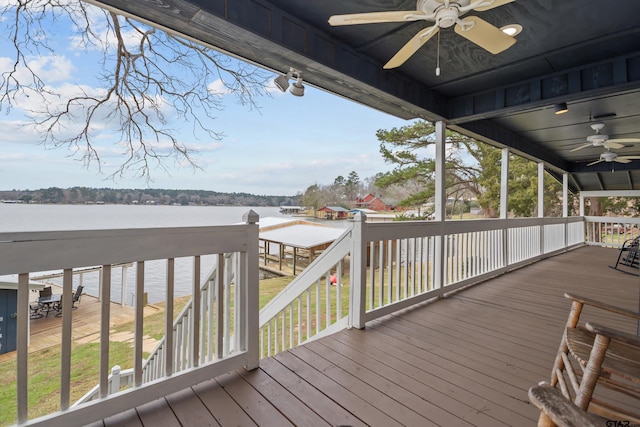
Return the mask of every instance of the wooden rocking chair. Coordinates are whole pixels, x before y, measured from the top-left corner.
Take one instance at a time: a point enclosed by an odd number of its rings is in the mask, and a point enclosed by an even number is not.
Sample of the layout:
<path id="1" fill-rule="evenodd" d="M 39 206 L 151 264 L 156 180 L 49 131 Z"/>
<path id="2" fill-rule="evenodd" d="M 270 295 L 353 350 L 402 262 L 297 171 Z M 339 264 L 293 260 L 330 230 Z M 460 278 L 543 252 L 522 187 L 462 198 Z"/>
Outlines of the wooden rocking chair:
<path id="1" fill-rule="evenodd" d="M 587 305 L 632 319 L 640 320 L 640 313 L 606 304 L 592 299 L 575 296 L 565 293 L 565 297 L 572 300 L 571 309 L 555 361 L 551 378 L 551 386 L 559 387 L 563 395 L 581 409 L 598 414 L 606 418 L 640 424 L 640 337 L 626 333 L 604 326 L 588 322 L 583 325 L 578 324 L 583 307 Z M 556 425 L 542 412 L 538 426 L 551 426 Z"/>
<path id="2" fill-rule="evenodd" d="M 640 261 L 640 236 L 625 241 L 620 249 L 615 265 L 609 267 L 615 269 L 616 269 L 625 273 L 635 275 L 639 275 Z"/>
<path id="3" fill-rule="evenodd" d="M 547 383 L 541 383 L 530 388 L 528 393 L 529 399 L 546 417 L 552 421 L 555 426 L 562 427 L 599 427 L 606 426 L 606 419 L 597 415 L 589 413 L 579 408 L 568 399 L 557 389 L 552 387 Z"/>

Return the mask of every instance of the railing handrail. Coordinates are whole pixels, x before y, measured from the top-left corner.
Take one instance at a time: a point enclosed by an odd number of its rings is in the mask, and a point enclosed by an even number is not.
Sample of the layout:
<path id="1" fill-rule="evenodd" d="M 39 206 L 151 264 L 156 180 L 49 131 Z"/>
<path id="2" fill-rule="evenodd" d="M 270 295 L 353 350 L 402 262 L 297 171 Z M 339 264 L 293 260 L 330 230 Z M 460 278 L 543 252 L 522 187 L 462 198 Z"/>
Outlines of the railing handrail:
<path id="1" fill-rule="evenodd" d="M 275 314 L 280 312 L 324 275 L 328 269 L 340 261 L 348 253 L 351 248 L 350 238 L 352 228 L 349 228 L 326 249 L 306 268 L 291 282 L 266 304 L 260 311 L 260 316 L 259 327 L 263 327 Z"/>

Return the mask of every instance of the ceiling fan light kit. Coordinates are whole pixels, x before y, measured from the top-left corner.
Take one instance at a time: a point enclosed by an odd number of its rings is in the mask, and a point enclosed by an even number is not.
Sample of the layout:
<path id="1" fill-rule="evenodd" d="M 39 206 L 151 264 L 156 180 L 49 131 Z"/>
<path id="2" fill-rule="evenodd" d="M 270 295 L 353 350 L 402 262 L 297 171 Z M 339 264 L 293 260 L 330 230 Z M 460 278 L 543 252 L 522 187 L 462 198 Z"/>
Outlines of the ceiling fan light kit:
<path id="1" fill-rule="evenodd" d="M 510 3 L 516 0 L 418 0 L 414 11 L 400 11 L 370 12 L 330 16 L 328 23 L 333 26 L 354 25 L 377 23 L 423 21 L 432 21 L 434 25 L 421 30 L 400 49 L 384 66 L 385 69 L 395 68 L 402 65 L 436 34 L 442 29 L 453 27 L 456 33 L 489 52 L 493 54 L 497 54 L 511 47 L 517 40 L 512 36 L 522 31 L 522 26 L 514 23 L 502 28 L 515 31 L 511 35 L 499 28 L 476 16 L 471 16 L 461 19 L 464 14 L 472 10 L 482 12 Z M 440 75 L 439 63 L 436 68 L 436 75 Z"/>
<path id="2" fill-rule="evenodd" d="M 562 102 L 554 105 L 554 114 L 559 115 L 568 112 L 568 107 L 566 102 Z"/>

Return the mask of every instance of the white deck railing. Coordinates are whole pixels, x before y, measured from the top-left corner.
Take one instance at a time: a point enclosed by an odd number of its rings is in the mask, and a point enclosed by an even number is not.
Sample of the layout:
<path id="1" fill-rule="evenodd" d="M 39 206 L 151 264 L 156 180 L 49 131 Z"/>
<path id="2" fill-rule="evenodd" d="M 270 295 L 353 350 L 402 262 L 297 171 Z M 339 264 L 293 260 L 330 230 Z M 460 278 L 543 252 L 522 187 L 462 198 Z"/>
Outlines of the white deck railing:
<path id="1" fill-rule="evenodd" d="M 122 230 L 0 234 L 0 275 L 18 273 L 20 283 L 27 283 L 30 274 L 46 270 L 64 269 L 64 298 L 71 295 L 71 274 L 73 269 L 91 265 L 103 265 L 101 290 L 102 302 L 101 353 L 98 393 L 100 399 L 68 409 L 70 391 L 71 319 L 78 311 L 64 311 L 60 386 L 61 412 L 35 420 L 28 420 L 27 387 L 29 379 L 26 352 L 26 325 L 28 321 L 28 291 L 25 285 L 19 290 L 18 365 L 18 424 L 55 426 L 82 424 L 105 417 L 243 366 L 255 367 L 260 359 L 348 326 L 361 327 L 373 319 L 502 273 L 585 242 L 585 230 L 583 217 L 561 218 L 427 222 L 366 223 L 364 215 L 358 215 L 352 226 L 278 295 L 258 313 L 258 240 L 257 215 L 248 215 L 247 224 L 233 226 L 142 230 Z M 137 269 L 136 294 L 144 294 L 144 261 L 165 259 L 167 266 L 167 307 L 165 329 L 170 331 L 146 363 L 142 358 L 142 300 L 136 300 L 135 353 L 133 370 L 110 376 L 107 361 L 109 350 L 109 309 L 110 265 L 121 262 L 134 262 Z M 193 299 L 174 320 L 173 305 L 174 258 L 193 257 Z M 200 280 L 200 257 L 211 254 L 218 257 L 212 274 Z M 121 390 L 124 383 L 133 381 L 134 388 L 109 396 L 109 390 Z"/>
<path id="2" fill-rule="evenodd" d="M 590 245 L 594 245 L 617 248 L 621 247 L 626 240 L 637 237 L 640 233 L 640 218 L 601 217 L 585 216 L 586 230 L 586 242 Z"/>
<path id="3" fill-rule="evenodd" d="M 366 322 L 384 315 L 510 270 L 577 245 L 584 244 L 584 226 L 582 217 L 432 222 L 417 221 L 411 222 L 366 223 L 366 216 L 359 214 L 354 220 L 354 225 L 260 312 L 261 357 L 268 356 L 333 332 L 347 325 L 363 328 Z M 332 286 L 331 276 L 336 276 L 338 286 Z"/>
<path id="4" fill-rule="evenodd" d="M 255 368 L 258 364 L 258 215 L 249 211 L 243 225 L 207 227 L 12 233 L 0 233 L 0 275 L 17 275 L 19 281 L 17 324 L 17 422 L 21 425 L 71 426 L 83 425 L 155 399 L 188 386 L 241 367 Z M 63 306 L 71 307 L 73 269 L 102 265 L 100 289 L 101 311 L 99 372 L 95 374 L 101 399 L 70 408 L 71 385 L 72 319 L 81 311 L 63 310 L 60 370 L 60 412 L 29 421 L 28 388 L 30 381 L 27 348 L 29 313 L 29 276 L 45 271 L 63 270 Z M 178 329 L 186 336 L 176 340 L 173 333 L 165 337 L 167 348 L 176 349 L 162 354 L 162 379 L 143 384 L 143 298 L 136 298 L 135 311 L 133 373 L 134 388 L 109 396 L 109 367 L 111 265 L 132 262 L 136 265 L 136 295 L 143 296 L 145 287 L 145 262 L 152 260 L 166 260 L 166 330 L 172 330 L 174 321 L 173 304 L 176 258 L 191 257 L 193 266 L 193 305 L 188 327 Z M 201 256 L 215 255 L 224 268 L 219 268 L 216 282 L 224 285 L 211 287 L 215 292 L 202 292 L 200 285 Z M 234 304 L 224 305 L 231 297 Z"/>
<path id="5" fill-rule="evenodd" d="M 362 328 L 366 322 L 395 311 L 497 275 L 579 244 L 584 244 L 583 221 L 581 217 L 566 218 L 546 218 L 522 219 L 431 222 L 367 223 L 362 218 L 354 224 L 353 236 L 363 236 L 358 244 L 367 255 L 362 258 L 363 262 L 352 264 L 352 298 L 351 325 Z"/>

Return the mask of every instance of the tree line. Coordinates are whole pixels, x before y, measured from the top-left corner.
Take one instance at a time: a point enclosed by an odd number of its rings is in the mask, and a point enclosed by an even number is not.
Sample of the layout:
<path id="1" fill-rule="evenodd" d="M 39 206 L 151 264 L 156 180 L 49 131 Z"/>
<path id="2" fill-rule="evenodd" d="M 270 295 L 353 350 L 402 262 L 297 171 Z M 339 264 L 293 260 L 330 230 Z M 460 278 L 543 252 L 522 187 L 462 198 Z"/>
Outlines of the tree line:
<path id="1" fill-rule="evenodd" d="M 408 219 L 427 218 L 434 212 L 435 178 L 435 127 L 433 123 L 420 120 L 406 126 L 376 131 L 380 152 L 385 162 L 393 166 L 391 171 L 360 180 L 357 173 L 353 171 L 345 178 L 339 175 L 332 184 L 315 184 L 308 187 L 300 199 L 306 206 L 316 208 L 326 205 L 334 205 L 353 208 L 357 197 L 370 193 L 379 197 L 387 204 L 417 212 Z M 454 214 L 468 212 L 473 207 L 480 209 L 484 218 L 497 218 L 500 210 L 500 201 L 502 150 L 448 129 L 445 134 L 446 148 L 445 171 L 447 206 L 447 215 L 451 218 Z M 533 217 L 538 215 L 538 164 L 511 152 L 509 157 L 508 174 L 509 197 L 507 211 L 513 217 Z M 638 216 L 640 205 L 636 199 L 616 198 L 594 198 L 586 202 L 591 216 L 606 213 L 629 216 Z M 544 190 L 543 211 L 545 217 L 557 217 L 562 215 L 563 206 L 561 182 L 558 175 L 545 170 L 543 186 Z M 569 193 L 568 202 L 571 216 L 578 213 L 578 201 L 574 194 Z"/>
<path id="2" fill-rule="evenodd" d="M 299 196 L 287 196 L 257 195 L 246 193 L 228 193 L 204 190 L 139 189 L 118 189 L 79 187 L 65 188 L 51 187 L 45 189 L 0 191 L 0 200 L 13 200 L 25 203 L 83 204 L 92 203 L 121 204 L 192 205 L 237 206 L 273 206 L 296 205 L 300 203 Z"/>

